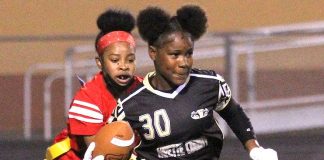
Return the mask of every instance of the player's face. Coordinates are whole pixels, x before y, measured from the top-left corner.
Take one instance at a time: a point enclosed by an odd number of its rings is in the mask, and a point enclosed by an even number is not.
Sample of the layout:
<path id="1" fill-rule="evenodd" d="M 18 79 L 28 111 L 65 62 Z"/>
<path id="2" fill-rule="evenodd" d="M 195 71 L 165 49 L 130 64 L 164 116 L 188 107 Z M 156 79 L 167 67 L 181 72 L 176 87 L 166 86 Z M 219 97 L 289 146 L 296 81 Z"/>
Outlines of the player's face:
<path id="1" fill-rule="evenodd" d="M 192 59 L 193 51 L 193 43 L 190 37 L 180 32 L 175 32 L 177 33 L 173 33 L 166 38 L 168 38 L 160 48 L 156 49 L 156 52 L 150 55 L 154 62 L 156 71 L 156 76 L 161 86 L 166 86 L 161 89 L 168 89 L 171 87 L 178 86 L 184 83 L 188 77 L 193 64 L 193 57 Z"/>
<path id="2" fill-rule="evenodd" d="M 135 70 L 135 48 L 128 43 L 126 42 L 115 42 L 107 47 L 104 52 L 102 56 L 102 60 L 98 62 L 98 60 L 97 59 L 97 64 L 100 69 L 106 74 L 103 75 L 109 75 L 113 81 L 114 81 L 121 86 L 124 86 L 128 84 L 132 78 L 134 74 Z"/>

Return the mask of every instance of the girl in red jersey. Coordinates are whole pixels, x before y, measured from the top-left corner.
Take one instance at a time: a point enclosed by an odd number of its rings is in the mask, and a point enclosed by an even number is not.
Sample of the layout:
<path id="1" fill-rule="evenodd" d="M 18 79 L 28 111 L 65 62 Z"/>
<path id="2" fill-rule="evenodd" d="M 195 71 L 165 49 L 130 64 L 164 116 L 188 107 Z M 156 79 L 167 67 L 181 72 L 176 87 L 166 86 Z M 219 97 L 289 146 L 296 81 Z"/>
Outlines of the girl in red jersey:
<path id="1" fill-rule="evenodd" d="M 101 127 L 105 125 L 112 112 L 116 105 L 116 100 L 120 94 L 129 91 L 142 81 L 141 77 L 134 76 L 135 68 L 135 42 L 133 37 L 130 32 L 133 30 L 135 23 L 134 17 L 127 11 L 109 9 L 98 17 L 97 24 L 100 31 L 96 38 L 95 45 L 98 56 L 96 58 L 96 64 L 101 71 L 94 76 L 92 80 L 84 84 L 81 88 L 75 95 L 72 101 L 68 114 L 68 127 L 61 132 L 55 139 L 55 143 L 47 149 L 46 159 L 71 160 L 75 160 L 83 158 L 85 150 L 91 141 L 93 141 L 94 136 Z"/>

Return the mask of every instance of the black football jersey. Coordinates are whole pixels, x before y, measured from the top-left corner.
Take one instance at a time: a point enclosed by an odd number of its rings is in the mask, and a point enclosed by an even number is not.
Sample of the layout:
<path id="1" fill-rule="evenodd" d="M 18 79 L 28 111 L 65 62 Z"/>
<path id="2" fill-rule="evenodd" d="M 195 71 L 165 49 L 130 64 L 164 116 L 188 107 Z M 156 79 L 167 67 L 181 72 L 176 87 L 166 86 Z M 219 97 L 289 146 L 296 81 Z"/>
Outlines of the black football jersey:
<path id="1" fill-rule="evenodd" d="M 175 90 L 168 92 L 163 92 L 155 89 L 150 85 L 149 78 L 154 72 L 147 74 L 142 84 L 137 87 L 132 93 L 120 97 L 116 108 L 110 121 L 119 120 L 124 120 L 129 122 L 133 129 L 139 133 L 141 141 L 135 150 L 139 158 L 148 160 L 163 159 L 218 159 L 222 147 L 223 135 L 212 113 L 224 109 L 230 100 L 231 96 L 231 92 L 228 85 L 221 76 L 212 71 L 193 69 L 184 84 L 179 86 Z"/>

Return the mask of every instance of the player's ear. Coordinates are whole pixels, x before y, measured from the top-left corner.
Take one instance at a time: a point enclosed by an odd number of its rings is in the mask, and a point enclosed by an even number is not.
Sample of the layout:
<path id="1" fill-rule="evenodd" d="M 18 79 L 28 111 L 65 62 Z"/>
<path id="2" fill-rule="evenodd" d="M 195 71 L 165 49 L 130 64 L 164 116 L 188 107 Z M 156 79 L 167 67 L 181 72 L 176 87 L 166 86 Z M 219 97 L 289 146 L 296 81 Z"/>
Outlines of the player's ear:
<path id="1" fill-rule="evenodd" d="M 153 46 L 149 46 L 149 55 L 151 59 L 151 60 L 155 61 L 157 53 L 157 48 Z"/>
<path id="2" fill-rule="evenodd" d="M 97 66 L 101 71 L 102 69 L 102 59 L 100 57 L 96 57 L 95 59 L 96 61 Z"/>

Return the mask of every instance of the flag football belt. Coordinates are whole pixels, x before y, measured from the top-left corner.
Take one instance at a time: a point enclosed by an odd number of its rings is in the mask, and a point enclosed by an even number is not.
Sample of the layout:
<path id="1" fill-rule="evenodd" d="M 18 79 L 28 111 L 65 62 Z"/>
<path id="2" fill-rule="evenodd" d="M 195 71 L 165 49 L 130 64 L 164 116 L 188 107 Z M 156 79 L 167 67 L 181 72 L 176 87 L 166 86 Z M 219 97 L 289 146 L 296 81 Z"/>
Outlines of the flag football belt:
<path id="1" fill-rule="evenodd" d="M 52 160 L 67 152 L 71 149 L 70 138 L 68 137 L 63 140 L 54 144 L 47 148 L 46 155 L 46 160 Z"/>

